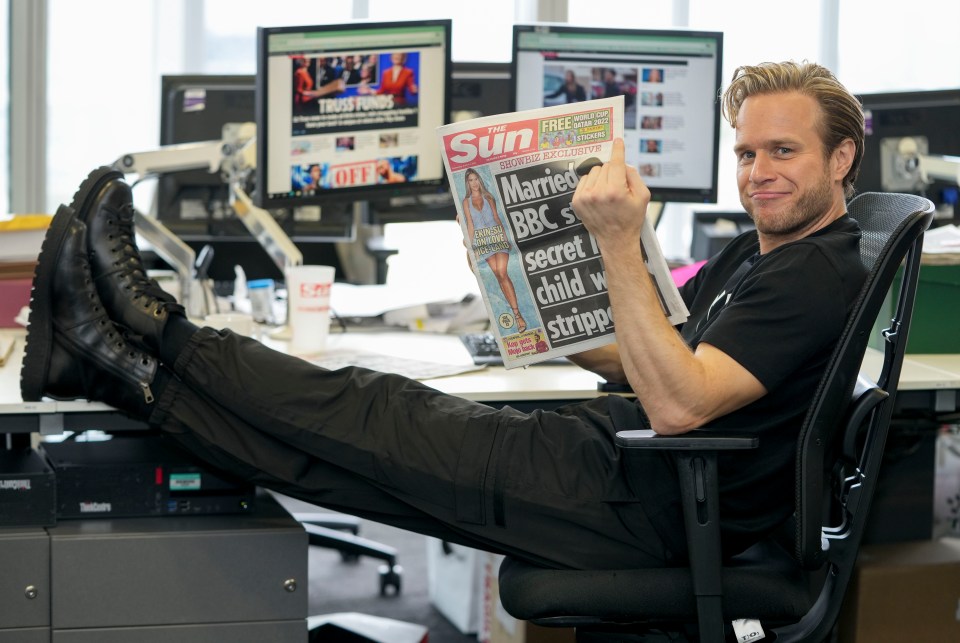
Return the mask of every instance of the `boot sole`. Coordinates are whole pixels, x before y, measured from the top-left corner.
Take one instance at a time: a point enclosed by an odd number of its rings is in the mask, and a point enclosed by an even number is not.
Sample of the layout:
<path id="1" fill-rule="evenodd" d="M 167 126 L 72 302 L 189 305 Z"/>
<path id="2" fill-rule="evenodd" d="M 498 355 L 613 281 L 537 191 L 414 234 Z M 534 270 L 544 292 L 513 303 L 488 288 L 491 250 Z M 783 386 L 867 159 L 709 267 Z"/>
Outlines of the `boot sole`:
<path id="1" fill-rule="evenodd" d="M 80 185 L 70 206 L 78 218 L 86 223 L 89 214 L 88 209 L 93 199 L 108 182 L 117 179 L 123 180 L 124 174 L 108 166 L 103 166 L 92 171 Z"/>
<path id="2" fill-rule="evenodd" d="M 38 258 L 31 291 L 30 311 L 28 317 L 27 333 L 21 372 L 21 396 L 24 401 L 40 401 L 47 383 L 53 347 L 53 323 L 52 292 L 55 272 L 60 260 L 63 243 L 74 213 L 62 207 L 53 219 L 45 235 Z"/>

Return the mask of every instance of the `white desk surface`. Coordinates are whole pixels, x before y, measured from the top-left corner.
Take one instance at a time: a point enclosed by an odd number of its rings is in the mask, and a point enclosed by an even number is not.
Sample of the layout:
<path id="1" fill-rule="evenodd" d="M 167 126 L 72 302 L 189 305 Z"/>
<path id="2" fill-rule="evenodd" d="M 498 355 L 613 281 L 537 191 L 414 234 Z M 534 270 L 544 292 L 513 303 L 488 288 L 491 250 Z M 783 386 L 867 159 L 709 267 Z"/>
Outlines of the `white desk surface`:
<path id="1" fill-rule="evenodd" d="M 899 387 L 900 390 L 929 390 L 960 389 L 960 354 L 908 354 L 905 358 L 902 368 Z M 882 352 L 869 348 L 862 365 L 866 373 L 878 373 L 882 360 Z"/>
<path id="2" fill-rule="evenodd" d="M 507 370 L 501 367 L 487 367 L 479 371 L 428 380 L 423 382 L 444 392 L 480 402 L 550 401 L 588 399 L 597 396 L 598 376 L 572 365 L 544 365 Z M 352 332 L 331 334 L 328 344 L 329 349 L 359 350 L 450 364 L 467 365 L 472 364 L 469 354 L 455 335 L 399 332 Z M 0 334 L 16 337 L 15 349 L 5 365 L 0 368 L 0 414 L 47 413 L 69 413 L 112 410 L 107 405 L 82 401 L 60 401 L 22 402 L 19 381 L 25 331 L 17 329 L 0 329 Z M 901 390 L 929 390 L 960 389 L 960 354 L 908 355 L 903 367 L 900 386 Z M 864 363 L 868 371 L 882 359 L 879 353 L 871 350 Z"/>
<path id="3" fill-rule="evenodd" d="M 501 367 L 490 367 L 458 375 L 422 380 L 427 384 L 444 392 L 480 402 L 584 399 L 596 396 L 599 377 L 572 365 L 546 365 L 508 370 Z M 331 333 L 327 348 L 372 352 L 426 361 L 468 366 L 472 364 L 470 356 L 457 336 L 425 333 L 352 331 L 345 333 Z M 107 405 L 82 401 L 60 401 L 22 402 L 19 380 L 25 334 L 23 330 L 0 329 L 0 334 L 16 337 L 13 353 L 4 366 L 0 367 L 0 414 L 19 413 L 51 413 L 101 411 L 111 409 Z M 283 343 L 265 340 L 268 344 L 282 350 Z"/>

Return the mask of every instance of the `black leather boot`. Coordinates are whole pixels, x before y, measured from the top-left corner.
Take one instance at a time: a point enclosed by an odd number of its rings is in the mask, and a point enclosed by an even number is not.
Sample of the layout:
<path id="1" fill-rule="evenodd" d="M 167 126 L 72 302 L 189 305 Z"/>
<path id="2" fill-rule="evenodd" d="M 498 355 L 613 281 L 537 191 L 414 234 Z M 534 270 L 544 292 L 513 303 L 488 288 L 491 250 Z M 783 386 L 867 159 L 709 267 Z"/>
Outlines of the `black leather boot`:
<path id="1" fill-rule="evenodd" d="M 87 256 L 86 227 L 67 206 L 60 206 L 45 236 L 34 277 L 25 350 L 21 373 L 21 393 L 24 401 L 38 401 L 44 396 L 56 399 L 86 399 L 103 401 L 144 420 L 151 411 L 154 397 L 151 387 L 158 365 L 155 359 L 132 346 L 109 318 L 94 287 Z"/>
<path id="2" fill-rule="evenodd" d="M 102 167 L 91 172 L 78 189 L 71 206 L 79 219 L 86 224 L 91 269 L 97 291 L 112 320 L 131 331 L 129 338 L 157 354 L 164 327 L 171 314 L 184 314 L 184 309 L 152 279 L 148 277 L 136 244 L 134 229 L 134 212 L 131 189 L 123 180 L 123 174 L 109 167 Z"/>

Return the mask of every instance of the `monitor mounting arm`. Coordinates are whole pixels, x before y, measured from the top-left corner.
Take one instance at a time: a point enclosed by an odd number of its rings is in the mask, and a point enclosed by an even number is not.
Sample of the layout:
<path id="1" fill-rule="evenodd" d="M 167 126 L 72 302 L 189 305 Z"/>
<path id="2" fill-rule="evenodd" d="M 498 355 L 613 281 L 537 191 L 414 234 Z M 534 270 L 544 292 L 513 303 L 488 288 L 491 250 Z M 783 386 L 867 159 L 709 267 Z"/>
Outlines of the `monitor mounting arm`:
<path id="1" fill-rule="evenodd" d="M 261 245 L 282 272 L 289 266 L 302 264 L 302 253 L 268 212 L 254 205 L 244 189 L 248 175 L 256 169 L 255 157 L 256 129 L 253 123 L 231 123 L 224 126 L 222 140 L 164 146 L 155 150 L 125 154 L 114 162 L 113 167 L 123 173 L 144 176 L 191 169 L 204 169 L 211 173 L 219 171 L 229 188 L 231 204 L 240 220 Z M 175 269 L 181 282 L 181 299 L 188 312 L 192 310 L 189 303 L 196 253 L 159 221 L 135 211 L 135 223 L 137 230 L 151 245 L 160 257 Z"/>
<path id="2" fill-rule="evenodd" d="M 884 139 L 881 143 L 881 179 L 884 190 L 895 192 L 904 191 L 921 190 L 936 180 L 948 182 L 953 185 L 960 185 L 960 157 L 944 155 L 928 155 L 927 137 L 899 137 Z"/>

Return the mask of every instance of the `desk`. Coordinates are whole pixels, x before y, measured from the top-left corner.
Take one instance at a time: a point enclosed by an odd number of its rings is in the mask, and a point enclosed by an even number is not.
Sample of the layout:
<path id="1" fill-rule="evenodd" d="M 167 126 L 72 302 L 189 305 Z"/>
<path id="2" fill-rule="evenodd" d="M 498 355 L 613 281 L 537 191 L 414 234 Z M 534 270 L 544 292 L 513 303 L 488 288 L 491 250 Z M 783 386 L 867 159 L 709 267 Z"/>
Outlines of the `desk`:
<path id="1" fill-rule="evenodd" d="M 915 354 L 906 356 L 903 364 L 896 403 L 896 410 L 912 409 L 927 410 L 936 413 L 951 413 L 960 409 L 960 354 Z M 882 353 L 873 349 L 868 349 L 863 365 L 864 372 L 869 374 L 878 372 L 882 361 Z"/>
<path id="2" fill-rule="evenodd" d="M 597 376 L 573 365 L 551 365 L 506 370 L 502 367 L 491 367 L 459 375 L 425 380 L 424 383 L 449 394 L 484 403 L 560 403 L 597 397 Z M 18 338 L 8 365 L 0 368 L 0 421 L 6 427 L 0 427 L 0 433 L 26 431 L 45 434 L 67 429 L 80 418 L 92 420 L 93 416 L 80 414 L 96 414 L 98 423 L 117 415 L 113 408 L 102 403 L 47 401 L 32 403 L 23 402 L 20 396 L 19 379 L 25 333 L 21 330 L 0 330 Z M 327 343 L 330 349 L 361 350 L 442 363 L 468 365 L 473 362 L 457 336 L 426 333 L 361 331 L 331 334 Z M 960 354 L 910 355 L 905 359 L 900 380 L 900 397 L 931 402 L 927 407 L 942 412 L 952 412 L 960 408 Z M 882 353 L 869 348 L 864 364 L 865 372 L 876 372 L 882 359 Z M 284 343 L 265 339 L 266 344 L 282 351 Z M 921 408 L 918 404 L 912 403 L 910 408 Z"/>

